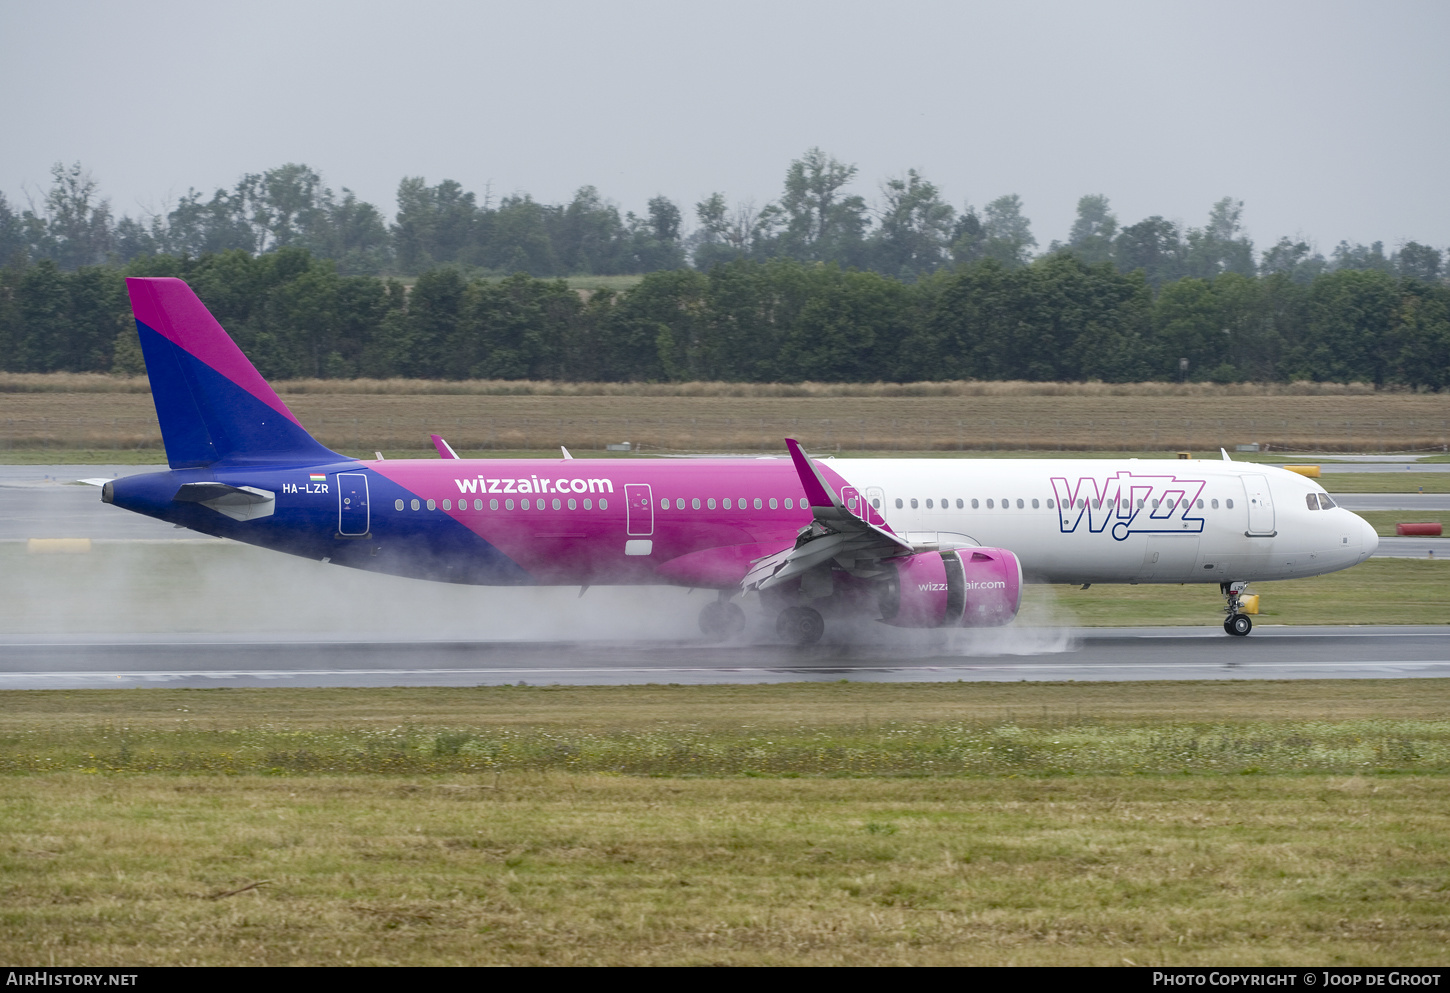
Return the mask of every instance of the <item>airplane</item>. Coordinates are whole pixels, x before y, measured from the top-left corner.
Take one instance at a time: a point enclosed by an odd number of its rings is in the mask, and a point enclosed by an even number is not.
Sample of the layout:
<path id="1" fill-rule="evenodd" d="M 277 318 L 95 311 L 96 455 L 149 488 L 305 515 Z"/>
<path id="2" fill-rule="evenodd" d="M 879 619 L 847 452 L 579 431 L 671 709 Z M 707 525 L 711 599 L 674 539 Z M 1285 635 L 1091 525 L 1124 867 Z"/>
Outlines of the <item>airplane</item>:
<path id="1" fill-rule="evenodd" d="M 867 617 L 900 627 L 988 627 L 1011 623 L 1020 607 L 1023 583 L 1217 584 L 1225 602 L 1224 631 L 1242 637 L 1253 627 L 1241 601 L 1247 583 L 1319 575 L 1363 563 L 1377 548 L 1377 532 L 1306 477 L 1272 466 L 1220 460 L 812 459 L 793 438 L 780 456 L 602 460 L 572 459 L 478 460 L 459 458 L 441 437 L 432 436 L 440 459 L 363 461 L 330 451 L 310 435 L 185 282 L 172 278 L 127 278 L 127 284 L 170 470 L 103 481 L 103 502 L 197 531 L 343 566 L 441 582 L 488 585 L 606 585 L 670 585 L 717 591 L 698 618 L 703 635 L 720 641 L 746 627 L 740 600 L 753 593 L 775 617 L 778 637 L 803 646 L 820 640 L 828 617 Z"/>

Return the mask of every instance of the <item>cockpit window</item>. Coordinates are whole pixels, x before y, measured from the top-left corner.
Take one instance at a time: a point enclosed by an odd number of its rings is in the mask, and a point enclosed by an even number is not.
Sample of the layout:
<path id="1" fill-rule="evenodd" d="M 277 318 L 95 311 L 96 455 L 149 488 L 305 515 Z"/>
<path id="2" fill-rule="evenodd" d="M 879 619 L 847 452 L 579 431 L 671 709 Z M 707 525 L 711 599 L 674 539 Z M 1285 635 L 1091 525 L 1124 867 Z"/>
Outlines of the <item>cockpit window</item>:
<path id="1" fill-rule="evenodd" d="M 1321 509 L 1329 509 L 1334 508 L 1338 505 L 1325 492 L 1317 494 L 1319 505 Z"/>
<path id="2" fill-rule="evenodd" d="M 1307 508 L 1311 511 L 1317 511 L 1319 508 L 1319 504 L 1315 493 L 1306 494 L 1306 500 Z"/>

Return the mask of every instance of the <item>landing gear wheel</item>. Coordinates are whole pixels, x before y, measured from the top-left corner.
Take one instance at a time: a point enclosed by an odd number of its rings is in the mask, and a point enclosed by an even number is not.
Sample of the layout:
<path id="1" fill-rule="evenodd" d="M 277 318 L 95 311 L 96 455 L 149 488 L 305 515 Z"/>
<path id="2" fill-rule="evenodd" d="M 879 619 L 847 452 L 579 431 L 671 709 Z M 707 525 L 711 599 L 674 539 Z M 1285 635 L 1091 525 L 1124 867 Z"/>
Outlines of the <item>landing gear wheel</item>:
<path id="1" fill-rule="evenodd" d="M 776 626 L 778 635 L 785 641 L 798 645 L 807 645 L 817 643 L 824 633 L 825 625 L 823 618 L 817 611 L 810 607 L 788 607 L 779 614 Z"/>
<path id="2" fill-rule="evenodd" d="M 745 630 L 746 618 L 744 612 L 738 605 L 723 601 L 717 601 L 708 604 L 701 610 L 699 618 L 699 628 L 709 641 L 722 641 L 740 634 Z"/>
<path id="3" fill-rule="evenodd" d="M 1225 631 L 1231 635 L 1242 637 L 1248 635 L 1252 628 L 1252 619 L 1246 614 L 1235 614 L 1226 619 L 1224 625 Z"/>

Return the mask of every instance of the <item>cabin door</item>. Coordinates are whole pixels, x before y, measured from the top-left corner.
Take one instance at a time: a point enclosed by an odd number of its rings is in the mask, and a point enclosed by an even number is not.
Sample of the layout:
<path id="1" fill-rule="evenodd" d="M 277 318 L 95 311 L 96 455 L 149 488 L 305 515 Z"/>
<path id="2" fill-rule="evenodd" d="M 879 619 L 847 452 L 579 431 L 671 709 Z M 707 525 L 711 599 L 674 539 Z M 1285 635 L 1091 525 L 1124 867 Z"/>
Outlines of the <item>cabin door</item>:
<path id="1" fill-rule="evenodd" d="M 650 484 L 625 484 L 627 536 L 635 537 L 652 537 L 654 511 Z"/>
<path id="2" fill-rule="evenodd" d="M 362 473 L 340 473 L 336 476 L 339 504 L 339 516 L 338 533 L 343 536 L 364 536 L 368 534 L 370 524 L 367 476 Z"/>
<path id="3" fill-rule="evenodd" d="M 1275 532 L 1275 513 L 1266 476 L 1261 474 L 1246 474 L 1241 477 L 1244 486 L 1248 516 L 1248 534 L 1252 536 L 1273 536 Z"/>

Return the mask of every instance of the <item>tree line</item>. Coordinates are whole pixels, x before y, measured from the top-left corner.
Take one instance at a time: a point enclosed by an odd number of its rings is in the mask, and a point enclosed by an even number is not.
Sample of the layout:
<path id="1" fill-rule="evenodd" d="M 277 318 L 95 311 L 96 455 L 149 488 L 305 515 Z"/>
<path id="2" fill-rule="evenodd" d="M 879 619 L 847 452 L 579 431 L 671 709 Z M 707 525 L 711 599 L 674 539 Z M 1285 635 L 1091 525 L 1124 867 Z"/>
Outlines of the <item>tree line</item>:
<path id="1" fill-rule="evenodd" d="M 694 204 L 691 217 L 667 196 L 652 197 L 641 213 L 623 212 L 592 186 L 581 187 L 566 204 L 546 204 L 525 193 L 479 194 L 450 179 L 431 185 L 421 176 L 401 179 L 393 219 L 346 188 L 337 193 L 307 165 L 291 164 L 242 176 L 235 185 L 207 192 L 191 189 L 177 201 L 140 217 L 115 216 L 97 181 L 79 164 L 53 167 L 50 187 L 22 208 L 0 193 L 0 262 L 52 262 L 63 270 L 169 256 L 192 258 L 238 250 L 256 256 L 295 247 L 332 262 L 341 275 L 417 275 L 442 265 L 456 266 L 471 275 L 556 277 L 653 273 L 691 268 L 707 272 L 722 262 L 790 260 L 879 273 L 906 282 L 989 259 L 1010 270 L 1065 251 L 1090 264 L 1108 263 L 1121 273 L 1140 272 L 1155 291 L 1179 279 L 1279 275 L 1304 285 L 1331 271 L 1371 271 L 1432 283 L 1446 278 L 1443 251 L 1411 241 L 1387 252 L 1383 244 L 1340 243 L 1326 256 L 1301 239 L 1284 238 L 1259 251 L 1242 228 L 1243 203 L 1228 196 L 1213 204 L 1202 227 L 1189 227 L 1156 215 L 1122 225 L 1103 194 L 1082 196 L 1067 240 L 1040 247 L 1020 196 L 1007 193 L 978 206 L 949 204 L 938 187 L 915 170 L 881 181 L 874 201 L 852 190 L 859 170 L 814 147 L 788 165 L 779 196 L 762 206 L 715 191 Z"/>
<path id="2" fill-rule="evenodd" d="M 969 379 L 1074 380 L 1351 381 L 1434 390 L 1450 387 L 1450 284 L 1389 268 L 1338 268 L 1306 275 L 1295 270 L 1179 276 L 1156 285 L 1144 266 L 1125 273 L 1112 258 L 1090 261 L 1068 247 L 1017 264 L 988 253 L 909 278 L 794 257 L 723 256 L 706 270 L 685 266 L 651 272 L 629 290 L 574 291 L 565 282 L 518 274 L 492 279 L 457 265 L 434 266 L 411 282 L 352 273 L 305 247 L 289 245 L 258 253 L 251 246 L 194 255 L 140 255 L 121 265 L 84 265 L 68 271 L 55 259 L 18 259 L 0 269 L 0 368 L 15 372 L 144 372 L 122 277 L 165 274 L 185 278 L 268 378 L 424 377 L 625 381 L 857 382 Z"/>

